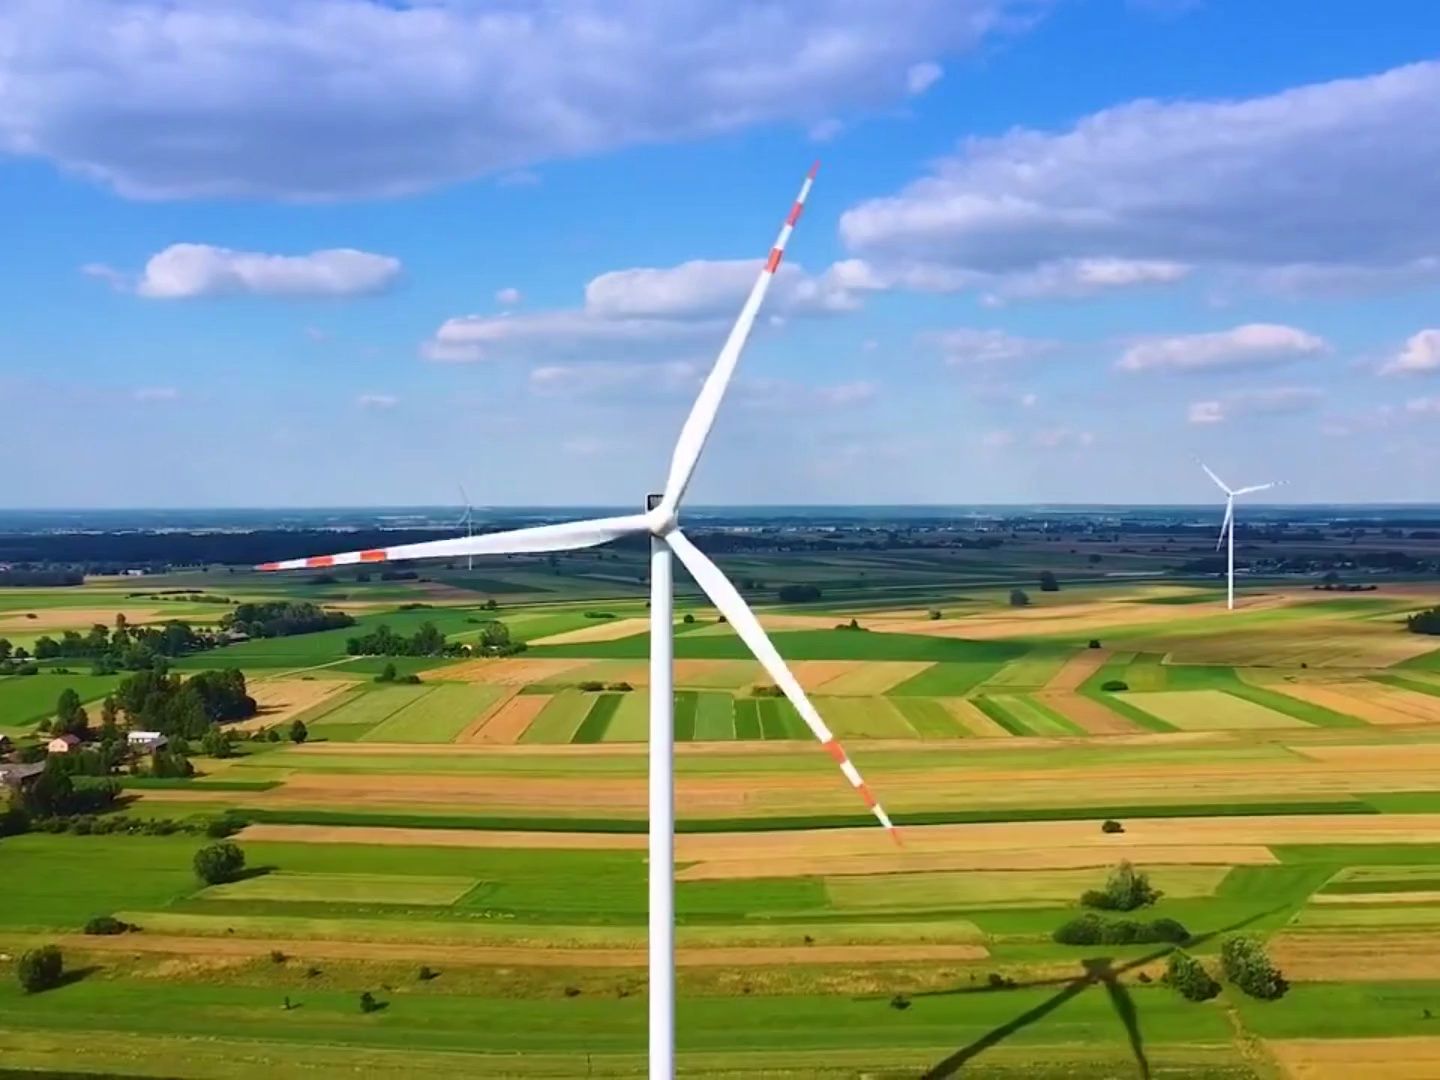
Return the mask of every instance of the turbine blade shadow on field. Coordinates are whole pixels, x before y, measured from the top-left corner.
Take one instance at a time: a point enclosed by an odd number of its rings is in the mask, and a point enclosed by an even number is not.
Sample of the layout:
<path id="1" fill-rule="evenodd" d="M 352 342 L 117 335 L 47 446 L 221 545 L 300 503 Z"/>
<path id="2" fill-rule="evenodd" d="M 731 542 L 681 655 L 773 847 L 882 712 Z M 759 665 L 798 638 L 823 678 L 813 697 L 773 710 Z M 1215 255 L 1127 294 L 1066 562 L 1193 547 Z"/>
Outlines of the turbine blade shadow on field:
<path id="1" fill-rule="evenodd" d="M 922 1074 L 925 1080 L 938 1080 L 957 1075 L 970 1060 L 1024 1028 L 1042 1019 L 1092 985 L 1104 984 L 1112 1005 L 1125 1029 L 1141 1080 L 1149 1080 L 1150 1071 L 1137 1009 L 1132 997 L 1119 977 L 1169 955 L 1182 946 L 1169 944 L 1115 967 L 1110 957 L 1085 958 L 1081 962 L 1084 972 L 1074 977 L 1036 980 L 999 986 L 987 985 L 916 994 L 916 998 L 962 994 L 1001 992 L 1013 989 L 1028 989 L 1058 985 L 1062 988 L 1050 998 L 954 1052 Z M 1227 926 L 1193 936 L 1186 943 L 1187 948 L 1202 944 L 1222 934 L 1233 933 L 1284 908 L 1276 907 L 1247 917 Z"/>

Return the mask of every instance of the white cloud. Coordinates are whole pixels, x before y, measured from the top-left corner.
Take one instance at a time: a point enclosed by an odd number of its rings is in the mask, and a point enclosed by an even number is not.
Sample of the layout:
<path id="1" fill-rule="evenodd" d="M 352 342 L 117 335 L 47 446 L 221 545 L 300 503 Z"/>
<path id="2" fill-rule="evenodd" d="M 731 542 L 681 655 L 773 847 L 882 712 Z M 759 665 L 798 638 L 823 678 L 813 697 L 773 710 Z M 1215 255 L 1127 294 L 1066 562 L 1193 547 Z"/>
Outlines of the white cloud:
<path id="1" fill-rule="evenodd" d="M 1271 387 L 1236 392 L 1217 399 L 1193 402 L 1189 407 L 1187 415 L 1189 423 L 1199 425 L 1219 424 L 1241 416 L 1261 414 L 1268 415 L 1299 413 L 1316 408 L 1324 399 L 1324 390 L 1312 387 Z"/>
<path id="2" fill-rule="evenodd" d="M 807 136 L 813 141 L 819 143 L 828 142 L 839 134 L 844 128 L 843 122 L 833 117 L 828 117 L 811 125 L 807 132 Z"/>
<path id="3" fill-rule="evenodd" d="M 841 235 L 851 251 L 879 265 L 921 265 L 937 274 L 1044 275 L 1042 268 L 1068 260 L 1147 261 L 1259 269 L 1296 266 L 1368 269 L 1422 265 L 1440 252 L 1440 218 L 1414 211 L 1440 202 L 1440 62 L 1426 62 L 1366 77 L 1305 86 L 1269 96 L 1237 101 L 1181 102 L 1136 101 L 1090 115 L 1065 132 L 1015 129 L 1001 136 L 967 139 L 953 155 L 897 194 L 856 204 L 842 216 Z"/>
<path id="4" fill-rule="evenodd" d="M 307 339 L 316 344 L 321 344 L 330 340 L 331 335 L 327 332 L 320 328 L 312 326 L 307 326 L 304 330 L 304 334 Z"/>
<path id="5" fill-rule="evenodd" d="M 472 0 L 230 0 L 224 3 L 177 3 L 173 0 L 7 0 L 0 63 L 0 152 L 44 158 L 136 197 L 271 197 L 307 199 L 398 194 L 484 174 L 513 175 L 536 163 L 646 143 L 693 138 L 780 122 L 808 126 L 843 111 L 887 106 L 934 80 L 934 60 L 968 51 L 991 35 L 1024 28 L 1037 0 L 915 0 L 888 5 L 838 0 L 739 6 L 726 0 L 608 0 L 476 2 Z"/>
<path id="6" fill-rule="evenodd" d="M 128 286 L 128 280 L 125 274 L 103 263 L 88 263 L 81 266 L 80 272 L 86 276 L 103 281 L 118 291 L 124 291 Z"/>
<path id="7" fill-rule="evenodd" d="M 1031 359 L 1047 354 L 1059 347 L 1057 342 L 1018 336 L 996 329 L 956 328 L 951 330 L 922 335 L 922 339 L 939 349 L 946 364 L 959 367 L 1004 364 Z"/>
<path id="8" fill-rule="evenodd" d="M 939 64 L 929 61 L 913 64 L 906 73 L 906 88 L 908 93 L 913 96 L 922 94 L 943 77 L 943 69 Z"/>
<path id="9" fill-rule="evenodd" d="M 1158 371 L 1191 372 L 1252 368 L 1276 365 L 1323 352 L 1328 347 L 1322 338 L 1292 327 L 1270 324 L 1247 324 L 1224 331 L 1153 338 L 1130 345 L 1116 365 L 1118 370 L 1129 372 Z"/>
<path id="10" fill-rule="evenodd" d="M 578 436 L 564 440 L 561 444 L 561 449 L 569 455 L 584 457 L 592 457 L 600 455 L 608 451 L 612 447 L 608 441 L 593 436 Z"/>
<path id="11" fill-rule="evenodd" d="M 1381 374 L 1394 375 L 1440 372 L 1440 329 L 1425 329 L 1410 337 L 1401 351 L 1381 368 Z"/>
<path id="12" fill-rule="evenodd" d="M 1018 399 L 1021 406 L 1025 408 L 1033 408 L 1038 402 L 1038 396 L 1034 393 L 1025 393 Z"/>
<path id="13" fill-rule="evenodd" d="M 1046 449 L 1087 448 L 1094 444 L 1096 438 L 1092 432 L 1063 427 L 1036 432 L 1032 437 L 1032 442 L 1037 448 Z"/>
<path id="14" fill-rule="evenodd" d="M 1188 264 L 1167 260 L 1104 258 L 1061 259 L 1043 264 L 1030 271 L 996 276 L 994 287 L 983 297 L 986 303 L 993 306 L 1012 300 L 1023 299 L 1087 297 L 1105 291 L 1145 285 L 1171 284 L 1189 276 L 1191 268 Z"/>
<path id="15" fill-rule="evenodd" d="M 876 397 L 879 389 L 876 383 L 864 379 L 850 382 L 817 388 L 814 396 L 823 405 L 834 407 L 841 407 L 870 401 Z"/>
<path id="16" fill-rule="evenodd" d="M 284 297 L 341 297 L 383 292 L 399 279 L 401 265 L 398 259 L 351 249 L 328 249 L 301 256 L 291 256 L 239 251 L 204 244 L 177 243 L 152 256 L 133 288 L 138 295 L 156 299 L 184 299 L 242 294 Z M 85 272 L 103 277 L 92 264 Z"/>
<path id="17" fill-rule="evenodd" d="M 1005 430 L 995 430 L 983 434 L 980 438 L 980 442 L 983 448 L 994 450 L 1006 448 L 1014 444 L 1016 438 L 1012 432 Z"/>
<path id="18" fill-rule="evenodd" d="M 136 388 L 131 395 L 134 400 L 141 402 L 175 401 L 179 398 L 180 394 L 177 388 L 168 386 Z"/>
<path id="19" fill-rule="evenodd" d="M 512 287 L 506 287 L 499 290 L 495 293 L 495 299 L 497 303 L 504 307 L 510 308 L 519 305 L 522 301 L 523 297 L 519 289 Z"/>
<path id="20" fill-rule="evenodd" d="M 448 319 L 421 350 L 431 360 L 464 362 L 520 356 L 544 358 L 607 347 L 615 348 L 670 347 L 680 343 L 708 340 L 718 343 L 737 315 L 762 265 L 761 260 L 695 260 L 667 268 L 637 268 L 603 273 L 586 284 L 583 308 L 491 316 L 472 315 Z M 767 299 L 770 326 L 783 326 L 785 315 L 814 315 L 849 311 L 859 306 L 861 294 L 878 287 L 867 265 L 858 260 L 836 263 L 818 275 L 810 275 L 798 264 L 781 264 Z"/>
<path id="21" fill-rule="evenodd" d="M 364 393 L 357 396 L 356 403 L 358 407 L 368 410 L 390 410 L 399 404 L 399 398 L 393 395 L 382 393 Z"/>
<path id="22" fill-rule="evenodd" d="M 1406 411 L 1415 414 L 1440 414 L 1440 397 L 1413 398 L 1406 403 Z"/>
<path id="23" fill-rule="evenodd" d="M 700 365 L 687 361 L 674 361 L 659 363 L 601 361 L 575 364 L 549 364 L 533 368 L 529 374 L 529 386 L 536 395 L 548 397 L 583 398 L 611 395 L 630 397 L 664 396 L 682 391 L 693 392 L 698 385 L 701 373 Z"/>

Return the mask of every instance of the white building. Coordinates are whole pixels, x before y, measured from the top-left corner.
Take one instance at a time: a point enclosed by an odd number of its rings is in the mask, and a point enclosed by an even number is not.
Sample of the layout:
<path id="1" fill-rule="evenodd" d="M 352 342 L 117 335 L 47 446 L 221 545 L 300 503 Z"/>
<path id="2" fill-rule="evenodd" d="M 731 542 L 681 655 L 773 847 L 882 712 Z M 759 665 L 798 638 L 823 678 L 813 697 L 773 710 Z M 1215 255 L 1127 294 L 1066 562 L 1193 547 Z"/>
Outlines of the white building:
<path id="1" fill-rule="evenodd" d="M 127 733 L 127 743 L 130 748 L 152 752 L 161 749 L 167 744 L 168 740 L 166 736 L 156 731 L 141 731 L 137 730 Z"/>

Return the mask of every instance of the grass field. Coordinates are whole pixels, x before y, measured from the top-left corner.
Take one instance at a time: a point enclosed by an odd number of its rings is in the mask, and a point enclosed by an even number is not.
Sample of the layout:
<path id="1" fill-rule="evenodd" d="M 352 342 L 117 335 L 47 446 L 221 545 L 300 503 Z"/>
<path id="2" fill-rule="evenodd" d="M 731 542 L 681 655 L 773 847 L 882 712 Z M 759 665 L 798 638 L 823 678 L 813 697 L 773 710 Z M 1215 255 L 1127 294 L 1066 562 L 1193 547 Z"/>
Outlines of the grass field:
<path id="1" fill-rule="evenodd" d="M 682 1076 L 713 1077 L 977 1076 L 1005 1080 L 1152 1076 L 1160 1080 L 1333 1080 L 1354 1060 L 1384 1078 L 1434 1075 L 1425 1010 L 1440 1012 L 1440 721 L 1440 666 L 1393 619 L 1418 602 L 1414 594 L 1316 597 L 1309 589 L 1257 583 L 1231 619 L 1212 584 L 1092 579 L 1010 610 L 1009 579 L 1033 583 L 1036 563 L 1086 573 L 1086 547 L 1013 539 L 994 552 L 905 550 L 725 557 L 727 570 L 763 581 L 814 580 L 826 590 L 821 604 L 761 607 L 775 643 L 900 829 L 902 847 L 887 838 L 787 701 L 751 692 L 768 680 L 727 627 L 679 585 L 697 622 L 677 625 L 675 706 L 678 1040 Z M 0 838 L 0 953 L 55 941 L 74 975 L 64 986 L 31 996 L 0 980 L 0 1070 L 196 1078 L 398 1076 L 636 1077 L 644 1074 L 648 684 L 641 559 L 621 550 L 615 559 L 579 556 L 559 574 L 537 560 L 434 572 L 432 581 L 320 584 L 224 575 L 228 595 L 350 596 L 362 627 L 410 632 L 428 620 L 462 643 L 497 616 L 532 648 L 507 659 L 399 658 L 421 685 L 375 684 L 385 658 L 346 655 L 351 630 L 245 643 L 183 660 L 180 670 L 237 665 L 279 705 L 324 680 L 350 680 L 306 701 L 307 745 L 241 743 L 251 753 L 218 761 L 196 754 L 197 779 L 126 782 L 127 816 L 197 820 L 231 814 L 248 869 L 237 881 L 205 887 L 190 865 L 204 836 L 31 834 Z M 1226 934 L 1254 932 L 1294 974 L 1280 1001 L 1258 1003 L 1227 982 L 1216 1001 L 1190 1004 L 1160 981 L 1169 945 L 1064 946 L 1050 936 L 1123 858 L 1147 872 L 1163 895 L 1131 918 L 1179 920 L 1211 969 Z M 94 701 L 124 677 L 44 674 L 0 680 L 0 731 L 28 733 L 67 685 Z M 105 608 L 89 586 L 0 597 L 5 612 Z M 112 913 L 142 928 L 110 939 L 81 935 L 85 921 Z M 1107 552 L 1104 569 L 1145 571 L 1148 555 Z M 466 599 L 465 582 L 498 598 L 498 613 Z M 373 992 L 384 1008 L 361 1013 L 360 992 Z M 635 689 L 579 690 L 588 680 Z"/>

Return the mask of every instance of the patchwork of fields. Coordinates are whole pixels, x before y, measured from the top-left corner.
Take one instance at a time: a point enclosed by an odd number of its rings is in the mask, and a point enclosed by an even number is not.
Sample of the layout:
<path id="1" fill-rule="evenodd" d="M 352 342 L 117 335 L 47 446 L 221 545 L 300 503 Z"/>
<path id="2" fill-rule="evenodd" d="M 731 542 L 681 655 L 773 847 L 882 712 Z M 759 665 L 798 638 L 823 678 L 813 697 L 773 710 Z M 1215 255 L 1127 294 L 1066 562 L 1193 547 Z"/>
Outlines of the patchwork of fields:
<path id="1" fill-rule="evenodd" d="M 971 588 L 933 613 L 903 593 L 924 581 L 918 561 L 852 556 L 843 571 L 894 574 L 895 602 L 760 614 L 815 704 L 902 828 L 903 848 L 890 843 L 732 632 L 701 605 L 676 630 L 678 1040 L 683 1075 L 1280 1078 L 1425 1076 L 1440 1056 L 1440 935 L 1440 641 L 1400 631 L 1396 613 L 1421 605 L 1413 593 L 1345 598 L 1271 588 L 1228 616 L 1215 590 L 1150 584 L 1091 587 L 1009 611 L 1004 592 Z M 530 649 L 507 659 L 399 658 L 396 669 L 419 683 L 376 682 L 385 660 L 346 655 L 347 630 L 245 643 L 182 661 L 182 670 L 240 666 L 262 710 L 244 729 L 306 725 L 306 743 L 243 741 L 233 759 L 196 758 L 196 779 L 128 789 L 123 814 L 136 819 L 231 819 L 249 868 L 238 880 L 204 887 L 190 869 L 200 836 L 31 834 L 0 839 L 0 953 L 55 941 L 77 977 L 42 995 L 0 982 L 0 1059 L 4 1068 L 172 1076 L 632 1076 L 644 1074 L 648 648 L 644 608 L 636 600 L 508 602 L 484 612 L 460 590 L 407 593 L 353 594 L 362 625 L 410 633 L 429 620 L 457 642 L 475 637 L 479 619 L 499 617 Z M 1050 936 L 1121 859 L 1141 867 L 1163 893 L 1143 918 L 1176 920 L 1192 935 L 1187 949 L 1216 971 L 1220 942 L 1237 931 L 1263 936 L 1291 985 L 1280 1001 L 1256 1002 L 1228 983 L 1215 1000 L 1191 1004 L 1159 981 L 1172 945 L 1065 946 Z M 26 736 L 67 686 L 94 704 L 122 677 L 42 672 L 0 679 L 0 733 Z M 138 925 L 139 931 L 103 939 L 79 932 L 100 913 Z M 117 611 L 101 595 L 66 605 L 69 620 Z M 514 575 L 532 601 L 555 582 L 533 566 Z M 438 606 L 395 611 L 407 594 Z M 362 990 L 384 1006 L 363 1014 Z"/>

